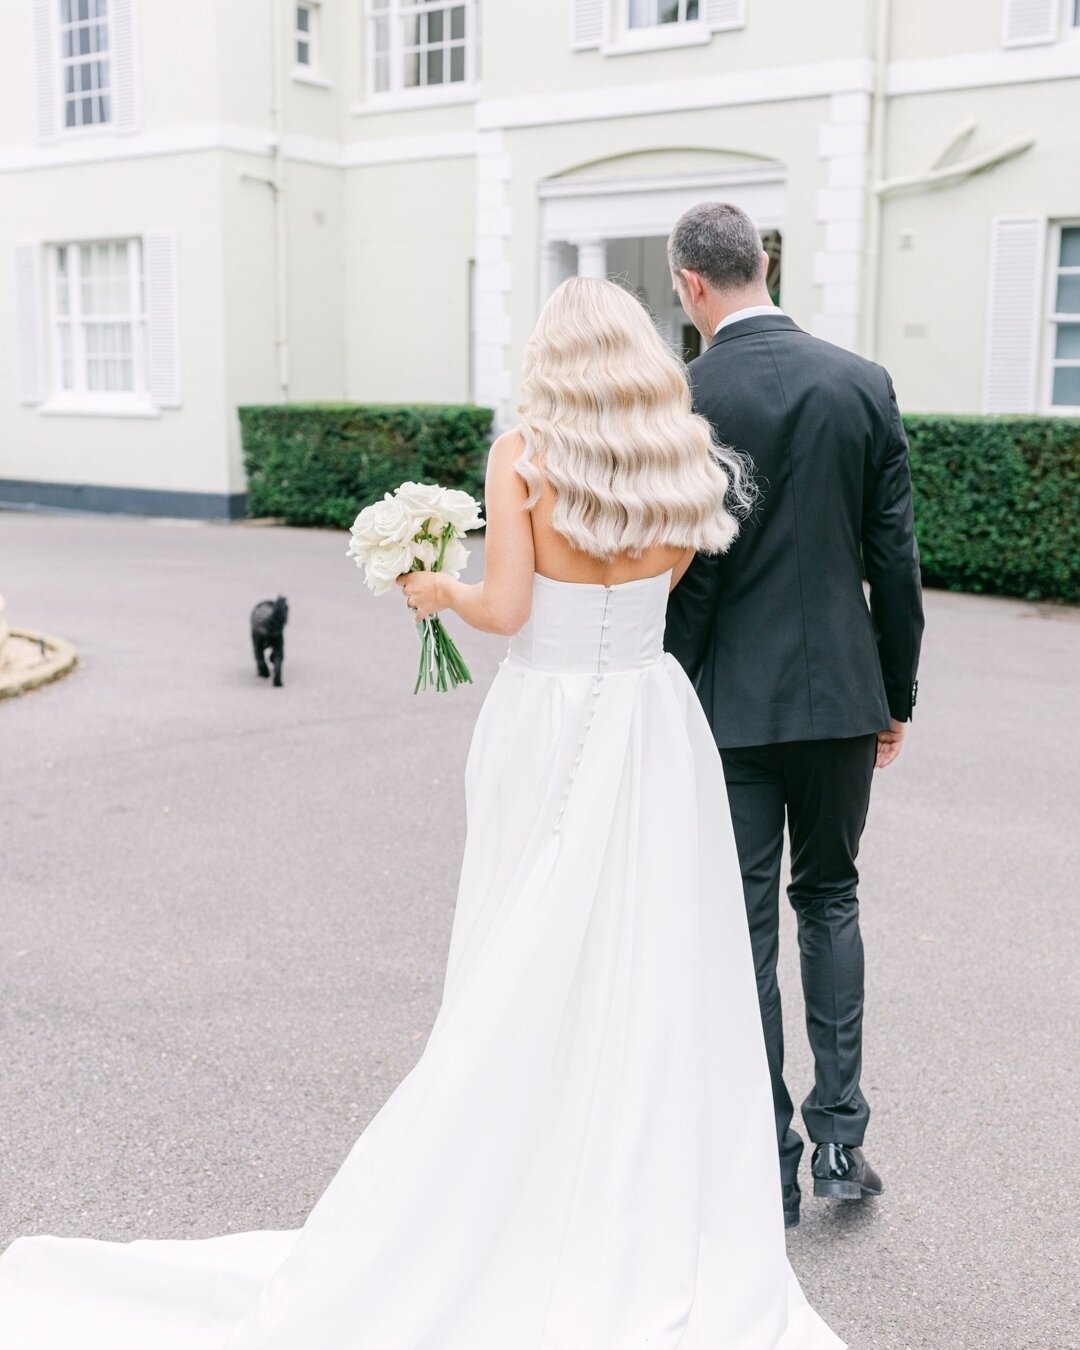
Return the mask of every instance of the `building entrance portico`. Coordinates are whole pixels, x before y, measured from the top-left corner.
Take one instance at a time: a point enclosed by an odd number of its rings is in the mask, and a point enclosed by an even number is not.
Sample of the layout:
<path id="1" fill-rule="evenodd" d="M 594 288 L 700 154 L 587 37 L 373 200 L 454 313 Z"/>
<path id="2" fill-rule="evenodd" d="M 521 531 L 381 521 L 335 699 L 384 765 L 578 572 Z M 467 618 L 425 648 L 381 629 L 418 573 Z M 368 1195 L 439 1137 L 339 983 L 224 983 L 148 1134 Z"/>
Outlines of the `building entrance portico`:
<path id="1" fill-rule="evenodd" d="M 541 183 L 541 248 L 540 303 L 546 299 L 561 281 L 570 276 L 608 278 L 622 282 L 649 308 L 666 340 L 684 357 L 698 354 L 698 336 L 683 313 L 673 289 L 666 259 L 666 239 L 679 216 L 693 205 L 713 199 L 731 202 L 746 210 L 762 232 L 779 238 L 784 216 L 784 166 L 770 161 L 756 161 L 745 165 L 701 171 L 615 176 L 606 176 L 601 165 Z"/>

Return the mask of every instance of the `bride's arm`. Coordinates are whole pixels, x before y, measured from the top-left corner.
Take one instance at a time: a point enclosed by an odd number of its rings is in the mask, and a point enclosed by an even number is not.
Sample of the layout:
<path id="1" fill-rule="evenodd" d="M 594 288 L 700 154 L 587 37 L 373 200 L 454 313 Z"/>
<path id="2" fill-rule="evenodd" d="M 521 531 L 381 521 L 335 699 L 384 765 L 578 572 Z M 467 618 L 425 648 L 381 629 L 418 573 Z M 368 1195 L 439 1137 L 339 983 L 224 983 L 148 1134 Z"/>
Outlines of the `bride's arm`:
<path id="1" fill-rule="evenodd" d="M 535 562 L 530 514 L 523 508 L 528 494 L 525 483 L 513 467 L 523 448 L 519 432 L 506 432 L 494 442 L 488 460 L 485 490 L 485 570 L 482 582 L 468 585 L 450 576 L 427 572 L 411 572 L 398 579 L 415 610 L 418 621 L 432 613 L 453 609 L 468 625 L 484 631 L 508 635 L 518 632 L 529 616 Z"/>

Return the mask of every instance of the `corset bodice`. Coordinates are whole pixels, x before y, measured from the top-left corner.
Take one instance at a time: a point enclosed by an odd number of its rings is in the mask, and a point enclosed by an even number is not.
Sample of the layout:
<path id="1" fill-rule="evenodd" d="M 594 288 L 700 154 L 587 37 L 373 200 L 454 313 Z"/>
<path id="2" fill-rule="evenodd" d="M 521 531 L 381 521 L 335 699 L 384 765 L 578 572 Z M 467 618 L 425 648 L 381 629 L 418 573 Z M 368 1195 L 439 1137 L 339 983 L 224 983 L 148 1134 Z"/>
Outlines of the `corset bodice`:
<path id="1" fill-rule="evenodd" d="M 658 575 L 612 585 L 563 582 L 535 574 L 530 619 L 511 640 L 508 659 L 516 664 L 551 672 L 604 674 L 644 667 L 662 659 L 670 571 Z"/>

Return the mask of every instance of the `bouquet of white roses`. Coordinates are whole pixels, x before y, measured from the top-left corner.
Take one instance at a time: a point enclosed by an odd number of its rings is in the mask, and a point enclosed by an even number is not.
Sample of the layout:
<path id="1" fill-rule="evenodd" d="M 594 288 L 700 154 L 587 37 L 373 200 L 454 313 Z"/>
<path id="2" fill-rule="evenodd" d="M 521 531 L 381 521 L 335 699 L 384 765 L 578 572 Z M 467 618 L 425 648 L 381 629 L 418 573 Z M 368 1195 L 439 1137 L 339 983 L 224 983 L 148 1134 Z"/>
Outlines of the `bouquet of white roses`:
<path id="1" fill-rule="evenodd" d="M 347 553 L 364 571 L 366 584 L 376 596 L 388 593 L 402 573 L 419 570 L 449 573 L 456 577 L 465 566 L 469 555 L 462 541 L 466 532 L 482 524 L 479 503 L 466 492 L 432 485 L 407 482 L 360 512 L 353 524 Z M 418 626 L 421 640 L 420 668 L 414 691 L 432 688 L 442 692 L 471 681 L 471 674 L 437 615 L 430 615 Z"/>

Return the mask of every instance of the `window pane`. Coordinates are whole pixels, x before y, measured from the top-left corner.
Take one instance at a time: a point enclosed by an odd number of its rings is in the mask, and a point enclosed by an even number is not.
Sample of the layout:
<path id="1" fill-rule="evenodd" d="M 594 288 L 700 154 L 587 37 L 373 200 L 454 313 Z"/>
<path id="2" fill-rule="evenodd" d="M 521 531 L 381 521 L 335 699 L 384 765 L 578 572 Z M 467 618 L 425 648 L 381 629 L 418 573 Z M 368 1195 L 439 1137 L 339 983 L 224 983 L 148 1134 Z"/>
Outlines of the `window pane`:
<path id="1" fill-rule="evenodd" d="M 1080 324 L 1060 324 L 1057 328 L 1055 355 L 1058 359 L 1080 359 Z"/>
<path id="2" fill-rule="evenodd" d="M 106 122 L 110 121 L 110 98 L 106 95 L 98 98 L 97 102 L 98 110 L 98 118 L 99 122 Z"/>
<path id="3" fill-rule="evenodd" d="M 463 82 L 465 78 L 465 50 L 463 46 L 451 48 L 450 57 L 450 82 Z"/>
<path id="4" fill-rule="evenodd" d="M 390 88 L 389 69 L 389 57 L 385 54 L 378 54 L 375 59 L 374 72 L 375 92 L 385 92 Z"/>
<path id="5" fill-rule="evenodd" d="M 64 86 L 66 95 L 74 92 L 75 86 L 75 66 L 67 65 L 64 69 Z"/>
<path id="6" fill-rule="evenodd" d="M 69 101 L 65 106 L 65 126 L 72 127 L 76 125 L 76 115 L 74 103 Z"/>
<path id="7" fill-rule="evenodd" d="M 92 9 L 92 13 L 94 17 L 105 18 L 107 13 L 107 0 L 93 0 Z"/>
<path id="8" fill-rule="evenodd" d="M 1056 313 L 1080 313 L 1080 275 L 1059 275 L 1056 300 Z"/>
<path id="9" fill-rule="evenodd" d="M 305 66 L 309 64 L 310 52 L 309 44 L 306 40 L 298 39 L 296 46 L 296 58 L 297 64 Z"/>
<path id="10" fill-rule="evenodd" d="M 89 0 L 77 0 L 77 16 L 79 20 L 85 20 L 89 18 Z"/>
<path id="11" fill-rule="evenodd" d="M 85 63 L 79 67 L 79 88 L 84 91 L 90 90 L 91 86 L 92 63 Z"/>
<path id="12" fill-rule="evenodd" d="M 426 68 L 426 83 L 430 85 L 441 84 L 443 80 L 443 52 L 441 48 L 427 53 Z"/>
<path id="13" fill-rule="evenodd" d="M 696 21 L 699 17 L 699 5 L 698 0 L 687 0 L 686 13 L 686 17 L 688 21 Z"/>
<path id="14" fill-rule="evenodd" d="M 81 121 L 83 125 L 88 125 L 94 123 L 94 100 L 91 98 L 83 98 L 81 106 Z"/>
<path id="15" fill-rule="evenodd" d="M 376 53 L 388 53 L 390 42 L 390 19 L 384 16 L 377 18 L 374 22 L 374 45 Z"/>
<path id="16" fill-rule="evenodd" d="M 61 22 L 66 24 L 71 22 L 72 18 L 71 0 L 61 0 Z"/>
<path id="17" fill-rule="evenodd" d="M 75 30 L 74 36 L 75 40 L 75 49 L 77 53 L 82 55 L 89 54 L 90 50 L 90 31 L 88 27 L 84 27 L 79 29 Z"/>
<path id="18" fill-rule="evenodd" d="M 654 22 L 654 0 L 630 0 L 629 9 L 629 24 L 630 28 L 652 26 Z"/>
<path id="19" fill-rule="evenodd" d="M 308 8 L 302 4 L 297 7 L 297 14 L 296 21 L 298 30 L 304 32 L 310 32 L 310 12 Z"/>
<path id="20" fill-rule="evenodd" d="M 404 62 L 403 82 L 405 87 L 416 87 L 420 82 L 420 65 L 418 53 L 405 55 Z"/>
<path id="21" fill-rule="evenodd" d="M 458 40 L 465 38 L 465 10 L 464 6 L 457 6 L 450 11 L 451 38 Z M 1080 0 L 1076 1 L 1080 4 Z"/>
<path id="22" fill-rule="evenodd" d="M 1080 226 L 1064 227 L 1061 232 L 1061 242 L 1060 265 L 1064 267 L 1080 266 Z M 1080 6 L 1080 0 L 1076 1 Z"/>
<path id="23" fill-rule="evenodd" d="M 1054 406 L 1080 407 L 1080 366 L 1076 367 L 1059 367 L 1054 372 L 1052 402 Z"/>
<path id="24" fill-rule="evenodd" d="M 679 7 L 678 0 L 661 0 L 659 11 L 659 21 L 661 24 L 678 22 L 679 18 Z"/>
<path id="25" fill-rule="evenodd" d="M 443 41 L 443 23 L 444 15 L 441 10 L 427 16 L 427 43 L 437 43 Z"/>

